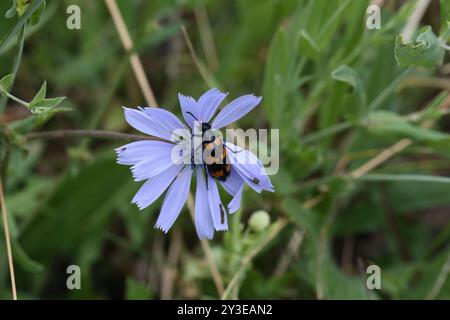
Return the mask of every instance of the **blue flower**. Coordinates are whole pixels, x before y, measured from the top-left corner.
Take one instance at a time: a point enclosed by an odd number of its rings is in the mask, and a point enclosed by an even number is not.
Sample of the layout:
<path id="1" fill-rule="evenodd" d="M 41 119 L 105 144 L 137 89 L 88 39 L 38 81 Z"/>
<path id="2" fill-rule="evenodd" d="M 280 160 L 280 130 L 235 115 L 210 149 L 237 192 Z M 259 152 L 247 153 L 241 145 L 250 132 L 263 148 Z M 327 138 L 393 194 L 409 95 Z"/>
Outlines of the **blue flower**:
<path id="1" fill-rule="evenodd" d="M 242 195 L 245 183 L 259 194 L 262 190 L 275 191 L 260 160 L 250 152 L 228 142 L 224 142 L 224 147 L 230 151 L 226 153 L 227 161 L 230 165 L 229 175 L 223 181 L 213 178 L 208 171 L 204 169 L 205 164 L 187 164 L 183 162 L 173 161 L 172 154 L 178 141 L 173 133 L 182 129 L 192 131 L 196 121 L 207 123 L 214 129 L 220 129 L 239 119 L 249 112 L 259 104 L 262 98 L 251 95 L 244 95 L 230 102 L 217 113 L 219 106 L 227 95 L 216 89 L 211 89 L 202 95 L 197 102 L 194 98 L 179 94 L 179 100 L 186 125 L 181 122 L 175 115 L 163 109 L 153 108 L 142 108 L 134 109 L 124 107 L 125 120 L 134 128 L 146 134 L 161 138 L 168 141 L 144 140 L 130 143 L 117 149 L 117 163 L 130 166 L 135 181 L 146 181 L 131 201 L 142 210 L 149 206 L 167 190 L 155 227 L 167 233 L 175 221 L 187 200 L 189 192 L 192 175 L 196 174 L 195 213 L 195 226 L 200 239 L 212 239 L 215 231 L 223 231 L 228 229 L 227 218 L 227 212 L 234 213 L 240 208 Z M 233 197 L 227 207 L 223 205 L 219 195 L 217 182 Z"/>

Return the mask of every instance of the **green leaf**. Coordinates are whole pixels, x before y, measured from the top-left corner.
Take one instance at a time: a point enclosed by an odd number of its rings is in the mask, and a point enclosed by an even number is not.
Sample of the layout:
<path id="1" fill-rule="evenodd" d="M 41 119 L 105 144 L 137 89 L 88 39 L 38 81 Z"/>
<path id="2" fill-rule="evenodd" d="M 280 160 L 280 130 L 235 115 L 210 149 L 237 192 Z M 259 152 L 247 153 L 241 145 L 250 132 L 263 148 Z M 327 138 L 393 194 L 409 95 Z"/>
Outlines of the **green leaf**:
<path id="1" fill-rule="evenodd" d="M 442 64 L 444 59 L 445 51 L 440 45 L 439 40 L 428 25 L 422 31 L 418 37 L 416 42 L 403 43 L 401 36 L 397 34 L 395 48 L 395 57 L 399 66 L 403 67 L 408 66 L 419 66 L 431 68 Z"/>
<path id="2" fill-rule="evenodd" d="M 5 17 L 8 19 L 13 18 L 16 14 L 16 7 L 15 0 L 14 0 L 12 6 L 7 11 L 5 14 Z"/>
<path id="3" fill-rule="evenodd" d="M 12 85 L 14 78 L 14 74 L 9 74 L 0 79 L 0 91 L 3 91 L 8 92 L 10 88 Z"/>
<path id="4" fill-rule="evenodd" d="M 313 39 L 311 37 L 306 30 L 302 30 L 300 33 L 299 44 L 300 55 L 302 56 L 303 55 L 309 58 L 314 60 L 318 59 L 319 55 L 319 53 L 317 45 Z"/>
<path id="5" fill-rule="evenodd" d="M 355 90 L 351 95 L 351 100 L 346 111 L 347 117 L 351 120 L 356 120 L 360 118 L 366 108 L 367 99 L 364 85 L 362 79 L 356 71 L 350 67 L 343 64 L 332 72 L 332 77 L 337 80 L 345 83 L 351 86 Z"/>
<path id="6" fill-rule="evenodd" d="M 65 98 L 66 97 L 56 97 L 58 98 L 54 98 L 44 99 L 38 102 L 29 105 L 30 110 L 32 113 L 44 118 L 45 118 L 53 114 L 55 109 L 54 108 L 58 106 Z M 63 110 L 67 112 L 67 109 Z"/>
<path id="7" fill-rule="evenodd" d="M 384 111 L 376 111 L 369 114 L 366 125 L 367 125 L 368 130 L 376 134 L 383 135 L 399 136 L 408 137 L 417 140 L 422 140 L 435 142 L 438 141 L 443 141 L 447 142 L 450 141 L 450 135 L 436 131 L 419 127 L 407 121 L 407 119 L 395 113 Z"/>
<path id="8" fill-rule="evenodd" d="M 13 28 L 7 34 L 2 40 L 0 43 L 0 53 L 4 48 L 17 34 L 22 28 L 23 26 L 27 21 L 30 16 L 37 10 L 44 0 L 34 0 L 30 7 L 25 13 L 23 16 L 21 16 Z"/>
<path id="9" fill-rule="evenodd" d="M 41 101 L 45 98 L 47 86 L 46 82 L 45 80 L 40 89 L 31 102 L 30 105 L 35 104 Z"/>
<path id="10" fill-rule="evenodd" d="M 38 273 L 43 271 L 45 267 L 41 264 L 31 259 L 24 250 L 21 245 L 17 241 L 13 239 L 12 241 L 13 253 L 15 261 L 17 261 L 18 265 L 24 269 L 25 270 L 32 273 Z"/>
<path id="11" fill-rule="evenodd" d="M 266 65 L 264 85 L 263 89 L 265 101 L 265 105 L 267 112 L 268 118 L 275 127 L 280 124 L 281 115 L 285 102 L 285 95 L 286 87 L 285 80 L 289 71 L 289 48 L 286 31 L 281 28 L 275 35 L 271 43 L 267 59 Z"/>
<path id="12" fill-rule="evenodd" d="M 40 6 L 37 9 L 30 17 L 30 21 L 31 25 L 35 25 L 39 22 L 42 15 L 45 10 L 46 6 L 46 1 L 44 0 Z"/>
<path id="13" fill-rule="evenodd" d="M 65 97 L 48 98 L 48 99 L 45 98 L 47 87 L 46 81 L 45 80 L 40 89 L 33 99 L 30 103 L 28 107 L 33 114 L 39 115 L 43 117 L 47 117 L 50 111 L 59 105 L 65 98 Z"/>
<path id="14" fill-rule="evenodd" d="M 57 98 L 52 98 L 44 99 L 41 101 L 40 101 L 33 106 L 36 109 L 49 109 L 54 108 L 60 104 L 65 98 L 66 97 L 55 97 Z"/>

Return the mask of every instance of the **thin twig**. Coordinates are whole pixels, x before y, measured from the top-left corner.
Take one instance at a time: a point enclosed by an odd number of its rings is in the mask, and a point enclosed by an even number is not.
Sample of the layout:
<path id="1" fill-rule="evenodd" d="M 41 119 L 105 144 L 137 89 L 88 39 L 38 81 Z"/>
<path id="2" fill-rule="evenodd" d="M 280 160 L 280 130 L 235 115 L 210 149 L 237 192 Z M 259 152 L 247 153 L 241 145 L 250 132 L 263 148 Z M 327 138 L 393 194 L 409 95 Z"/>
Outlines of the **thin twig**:
<path id="1" fill-rule="evenodd" d="M 376 156 L 371 159 L 350 173 L 351 178 L 358 178 L 366 174 L 388 160 L 395 155 L 402 151 L 413 143 L 412 139 L 405 138 L 392 145 L 384 150 Z"/>
<path id="2" fill-rule="evenodd" d="M 155 98 L 153 91 L 147 78 L 144 71 L 141 61 L 139 57 L 136 53 L 131 53 L 130 57 L 130 61 L 136 78 L 142 93 L 148 105 L 148 106 L 157 107 L 158 105 Z M 119 8 L 115 0 L 105 0 L 107 6 L 109 10 L 113 20 L 115 26 L 119 34 L 122 44 L 126 51 L 131 52 L 133 49 L 133 42 L 127 28 Z"/>
<path id="3" fill-rule="evenodd" d="M 101 130 L 54 130 L 52 131 L 32 132 L 23 136 L 28 140 L 39 139 L 60 139 L 76 137 L 87 137 L 104 139 L 115 140 L 129 140 L 133 141 L 142 140 L 155 140 L 168 142 L 173 144 L 173 142 L 157 137 L 146 135 L 142 135 L 122 133 L 113 131 Z"/>
<path id="4" fill-rule="evenodd" d="M 203 65 L 201 63 L 197 56 L 192 43 L 186 29 L 184 25 L 181 25 L 181 28 L 186 44 L 188 47 L 191 57 L 195 64 L 201 76 L 205 82 L 208 86 L 213 87 L 214 85 L 210 80 Z"/>
<path id="5" fill-rule="evenodd" d="M 207 10 L 205 6 L 201 5 L 201 6 L 195 9 L 194 12 L 195 16 L 199 29 L 201 43 L 204 51 L 209 68 L 213 70 L 217 69 L 219 60 L 218 58 L 210 23 L 208 16 Z"/>
<path id="6" fill-rule="evenodd" d="M 442 77 L 436 77 L 414 76 L 410 76 L 403 81 L 400 86 L 400 90 L 407 87 L 420 87 L 440 89 L 443 90 L 450 91 L 450 80 L 446 78 Z"/>
<path id="7" fill-rule="evenodd" d="M 419 0 L 413 13 L 410 17 L 407 23 L 403 29 L 401 33 L 404 41 L 410 41 L 416 30 L 431 1 L 432 0 Z"/>
<path id="8" fill-rule="evenodd" d="M 172 299 L 173 293 L 174 284 L 176 276 L 176 269 L 180 257 L 182 246 L 182 241 L 183 239 L 182 234 L 182 230 L 179 228 L 175 228 L 174 232 L 172 233 L 172 237 L 168 254 L 167 264 L 164 270 L 162 275 L 161 292 L 161 300 L 168 300 Z"/>
<path id="9" fill-rule="evenodd" d="M 426 297 L 427 300 L 433 300 L 438 296 L 446 281 L 450 273 L 450 250 L 448 254 L 448 255 L 440 272 L 432 289 Z"/>
<path id="10" fill-rule="evenodd" d="M 281 257 L 273 273 L 273 277 L 278 277 L 284 274 L 289 267 L 291 261 L 293 261 L 297 255 L 303 241 L 305 234 L 305 230 L 301 229 L 297 229 L 299 230 L 295 230 L 288 244 L 284 253 Z"/>
<path id="11" fill-rule="evenodd" d="M 6 206 L 3 188 L 3 181 L 0 175 L 0 204 L 1 208 L 4 227 L 5 236 L 5 240 L 6 244 L 8 260 L 10 275 L 12 292 L 13 300 L 17 300 L 17 294 L 15 276 L 13 258 L 11 243 L 10 233 L 10 229 L 8 219 L 8 214 Z"/>
<path id="12" fill-rule="evenodd" d="M 280 233 L 287 224 L 287 220 L 281 219 L 274 224 L 273 228 L 269 234 L 254 248 L 245 256 L 242 258 L 240 266 L 238 270 L 234 275 L 228 284 L 228 285 L 221 297 L 221 300 L 225 300 L 228 296 L 233 288 L 237 285 L 238 281 L 245 270 L 247 266 L 253 259 L 255 257 L 259 254 L 262 249 L 264 249 L 267 244 L 270 243 L 273 238 Z"/>

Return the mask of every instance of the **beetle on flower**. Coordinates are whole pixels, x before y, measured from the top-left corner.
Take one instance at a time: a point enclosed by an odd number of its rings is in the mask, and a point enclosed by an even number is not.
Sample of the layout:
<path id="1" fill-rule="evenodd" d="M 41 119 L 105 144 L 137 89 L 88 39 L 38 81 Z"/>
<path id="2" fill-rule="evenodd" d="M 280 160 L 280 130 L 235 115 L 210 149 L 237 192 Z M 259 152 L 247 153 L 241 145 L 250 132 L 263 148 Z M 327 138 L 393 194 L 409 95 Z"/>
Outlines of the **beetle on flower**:
<path id="1" fill-rule="evenodd" d="M 227 95 L 216 89 L 211 89 L 202 95 L 197 101 L 193 98 L 179 94 L 179 100 L 186 126 L 171 112 L 157 108 L 143 108 L 135 109 L 124 107 L 125 120 L 134 128 L 146 134 L 160 138 L 163 141 L 151 140 L 144 140 L 130 143 L 117 149 L 117 163 L 125 165 L 132 165 L 131 170 L 135 181 L 146 181 L 132 200 L 141 210 L 149 206 L 167 190 L 155 227 L 167 233 L 175 221 L 188 198 L 192 175 L 196 174 L 195 213 L 195 226 L 200 239 L 212 239 L 215 231 L 224 231 L 228 229 L 227 212 L 234 213 L 240 208 L 243 190 L 246 184 L 259 193 L 265 190 L 273 192 L 273 187 L 260 160 L 250 152 L 229 142 L 221 141 L 217 136 L 211 135 L 207 136 L 207 131 L 220 129 L 243 117 L 260 103 L 261 98 L 253 95 L 244 95 L 232 101 L 221 109 L 218 108 Z M 173 133 L 188 130 L 191 139 L 195 141 L 195 133 L 199 127 L 201 134 L 203 151 L 210 151 L 209 163 L 204 155 L 201 164 L 188 158 L 190 163 L 186 163 L 186 156 L 180 156 L 185 161 L 175 161 L 173 155 L 180 143 L 180 136 Z M 217 182 L 233 197 L 226 208 L 221 202 Z M 224 147 L 219 154 L 214 152 L 217 146 Z M 223 160 L 222 164 L 217 160 Z"/>

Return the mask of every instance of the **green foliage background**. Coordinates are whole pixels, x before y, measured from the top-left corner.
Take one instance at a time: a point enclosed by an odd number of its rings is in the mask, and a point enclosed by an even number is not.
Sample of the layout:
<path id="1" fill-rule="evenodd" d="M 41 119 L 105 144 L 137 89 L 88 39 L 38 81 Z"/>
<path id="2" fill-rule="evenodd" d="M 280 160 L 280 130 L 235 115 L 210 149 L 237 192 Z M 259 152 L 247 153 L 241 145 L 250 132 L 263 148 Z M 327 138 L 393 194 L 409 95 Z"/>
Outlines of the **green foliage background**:
<path id="1" fill-rule="evenodd" d="M 449 0 L 432 0 L 420 26 L 413 38 L 415 42 L 407 45 L 397 35 L 410 19 L 416 1 L 386 1 L 382 8 L 382 29 L 369 31 L 365 26 L 368 0 L 236 0 L 224 1 L 188 0 L 124 0 L 118 2 L 159 104 L 179 115 L 178 92 L 197 97 L 212 85 L 231 93 L 231 98 L 250 92 L 264 96 L 262 105 L 238 123 L 241 128 L 280 128 L 280 173 L 271 177 L 276 189 L 275 194 L 246 192 L 242 211 L 231 218 L 230 232 L 216 235 L 209 245 L 226 287 L 237 273 L 237 283 L 226 298 L 259 299 L 450 299 L 450 184 L 449 119 L 442 105 L 449 102 L 447 93 L 450 87 L 448 56 L 440 44 L 448 38 Z M 140 185 L 132 180 L 128 168 L 116 164 L 113 149 L 122 143 L 90 139 L 26 140 L 24 134 L 37 131 L 81 129 L 130 130 L 122 115 L 121 105 L 136 106 L 145 104 L 104 2 L 81 0 L 59 1 L 49 0 L 38 24 L 27 23 L 22 57 L 13 86 L 4 90 L 30 102 L 46 80 L 48 97 L 67 96 L 58 108 L 53 101 L 38 112 L 9 100 L 4 111 L 0 107 L 0 162 L 12 234 L 19 299 L 61 298 L 78 299 L 218 298 L 219 296 L 187 209 L 183 211 L 168 236 L 153 228 L 162 200 L 141 212 L 129 202 Z M 2 15 L 10 9 L 12 0 L 0 2 L 0 78 L 14 71 L 22 28 L 14 28 L 21 21 L 13 11 L 9 19 Z M 352 175 L 356 169 L 402 139 L 410 139 L 412 144 L 363 176 Z M 0 239 L 0 298 L 10 299 L 10 286 L 3 233 Z M 367 291 L 365 268 L 372 263 L 381 266 L 382 290 Z M 248 228 L 248 219 L 255 210 L 269 211 L 272 224 L 261 231 Z M 78 264 L 82 271 L 82 290 L 66 289 L 66 266 Z M 73 3 L 81 6 L 81 30 L 66 29 L 66 8 Z M 204 80 L 189 54 L 179 27 L 186 26 L 204 71 Z M 209 29 L 201 14 L 207 12 L 219 63 L 205 49 L 201 34 Z M 421 127 L 422 121 L 434 121 L 432 128 Z"/>

